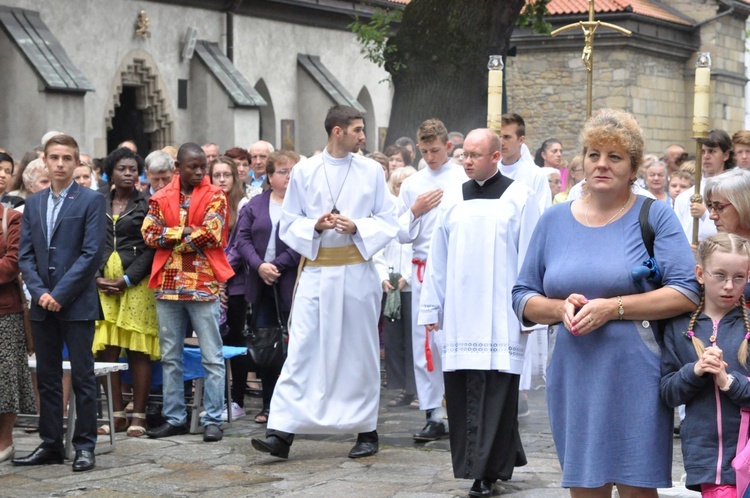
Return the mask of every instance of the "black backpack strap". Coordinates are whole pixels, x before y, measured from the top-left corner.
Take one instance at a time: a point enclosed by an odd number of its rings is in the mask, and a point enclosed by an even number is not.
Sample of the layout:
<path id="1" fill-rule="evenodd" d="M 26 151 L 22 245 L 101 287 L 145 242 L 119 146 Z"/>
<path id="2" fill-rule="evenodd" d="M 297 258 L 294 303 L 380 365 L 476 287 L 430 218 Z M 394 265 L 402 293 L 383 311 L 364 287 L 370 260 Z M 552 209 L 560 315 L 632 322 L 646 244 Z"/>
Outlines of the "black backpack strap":
<path id="1" fill-rule="evenodd" d="M 646 248 L 650 258 L 654 258 L 654 251 L 655 233 L 648 220 L 650 207 L 655 200 L 655 199 L 648 197 L 643 202 L 639 215 L 639 221 L 643 242 Z"/>

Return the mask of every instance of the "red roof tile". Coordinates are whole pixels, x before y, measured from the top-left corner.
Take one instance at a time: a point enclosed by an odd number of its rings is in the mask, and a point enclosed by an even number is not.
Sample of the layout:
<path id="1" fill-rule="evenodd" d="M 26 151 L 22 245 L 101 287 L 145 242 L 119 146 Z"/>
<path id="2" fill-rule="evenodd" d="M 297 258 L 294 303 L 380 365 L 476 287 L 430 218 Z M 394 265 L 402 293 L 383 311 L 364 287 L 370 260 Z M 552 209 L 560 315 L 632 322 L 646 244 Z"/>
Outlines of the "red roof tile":
<path id="1" fill-rule="evenodd" d="M 597 13 L 612 13 L 633 11 L 633 13 L 666 21 L 686 25 L 694 24 L 688 18 L 676 14 L 655 1 L 643 0 L 595 0 L 595 9 Z M 587 14 L 589 10 L 589 4 L 588 0 L 551 0 L 547 7 L 550 14 L 554 15 Z"/>

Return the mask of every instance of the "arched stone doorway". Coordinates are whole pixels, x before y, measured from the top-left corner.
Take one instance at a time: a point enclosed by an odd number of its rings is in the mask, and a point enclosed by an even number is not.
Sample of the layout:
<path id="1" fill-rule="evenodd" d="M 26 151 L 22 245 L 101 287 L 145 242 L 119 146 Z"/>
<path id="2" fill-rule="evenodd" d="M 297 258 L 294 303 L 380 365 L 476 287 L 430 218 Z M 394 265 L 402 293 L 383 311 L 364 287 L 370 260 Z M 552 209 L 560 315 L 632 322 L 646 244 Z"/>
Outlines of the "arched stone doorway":
<path id="1" fill-rule="evenodd" d="M 266 106 L 259 107 L 260 115 L 260 139 L 269 142 L 279 149 L 284 148 L 282 144 L 277 143 L 276 121 L 273 102 L 268 88 L 262 77 L 255 86 L 255 90 L 260 94 L 267 103 Z M 248 147 L 252 144 L 249 143 L 244 146 Z"/>
<path id="2" fill-rule="evenodd" d="M 357 100 L 364 108 L 366 112 L 365 119 L 366 149 L 370 152 L 377 151 L 379 150 L 377 126 L 375 119 L 375 115 L 373 103 L 369 92 L 366 86 L 363 86 L 358 95 Z"/>
<path id="3" fill-rule="evenodd" d="M 130 53 L 124 60 L 117 72 L 111 90 L 105 118 L 108 152 L 125 139 L 135 139 L 140 154 L 145 155 L 154 150 L 160 149 L 168 145 L 173 145 L 173 123 L 170 100 L 159 75 L 156 64 L 147 52 L 139 50 Z"/>

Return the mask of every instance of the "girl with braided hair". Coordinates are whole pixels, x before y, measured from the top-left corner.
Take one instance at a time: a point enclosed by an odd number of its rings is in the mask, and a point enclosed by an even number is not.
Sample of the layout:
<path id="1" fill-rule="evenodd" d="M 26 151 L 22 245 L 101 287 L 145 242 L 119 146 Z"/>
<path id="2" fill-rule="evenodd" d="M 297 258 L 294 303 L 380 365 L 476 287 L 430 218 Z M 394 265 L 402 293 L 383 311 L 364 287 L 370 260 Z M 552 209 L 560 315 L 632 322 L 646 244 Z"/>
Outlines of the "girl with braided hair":
<path id="1" fill-rule="evenodd" d="M 699 246 L 695 271 L 697 279 L 702 286 L 701 301 L 696 311 L 677 318 L 666 326 L 662 358 L 661 396 L 670 407 L 686 404 L 686 414 L 681 431 L 683 458 L 687 474 L 686 483 L 687 488 L 702 492 L 702 496 L 711 498 L 736 497 L 735 472 L 730 463 L 735 455 L 741 415 L 740 407 L 750 407 L 750 371 L 747 364 L 750 338 L 750 321 L 743 291 L 747 282 L 750 269 L 750 242 L 734 234 L 720 233 L 706 238 Z"/>

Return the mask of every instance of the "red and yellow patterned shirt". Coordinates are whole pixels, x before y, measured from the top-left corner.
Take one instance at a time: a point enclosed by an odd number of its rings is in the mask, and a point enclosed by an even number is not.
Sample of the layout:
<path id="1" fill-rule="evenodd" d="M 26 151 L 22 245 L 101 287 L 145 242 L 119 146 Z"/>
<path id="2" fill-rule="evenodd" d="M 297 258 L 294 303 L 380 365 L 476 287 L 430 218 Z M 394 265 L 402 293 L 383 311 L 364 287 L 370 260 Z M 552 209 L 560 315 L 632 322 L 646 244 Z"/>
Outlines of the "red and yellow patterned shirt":
<path id="1" fill-rule="evenodd" d="M 229 217 L 228 204 L 224 192 L 218 190 L 208 203 L 203 219 L 203 224 L 193 228 L 193 232 L 185 237 L 181 237 L 187 218 L 191 198 L 180 192 L 180 227 L 166 227 L 164 218 L 158 203 L 152 200 L 149 203 L 149 212 L 143 223 L 142 231 L 145 242 L 150 247 L 172 249 L 172 253 L 163 268 L 162 279 L 155 293 L 156 299 L 173 300 L 212 301 L 217 299 L 219 292 L 219 284 L 209 263 L 201 249 L 212 247 L 222 247 L 222 229 Z"/>

